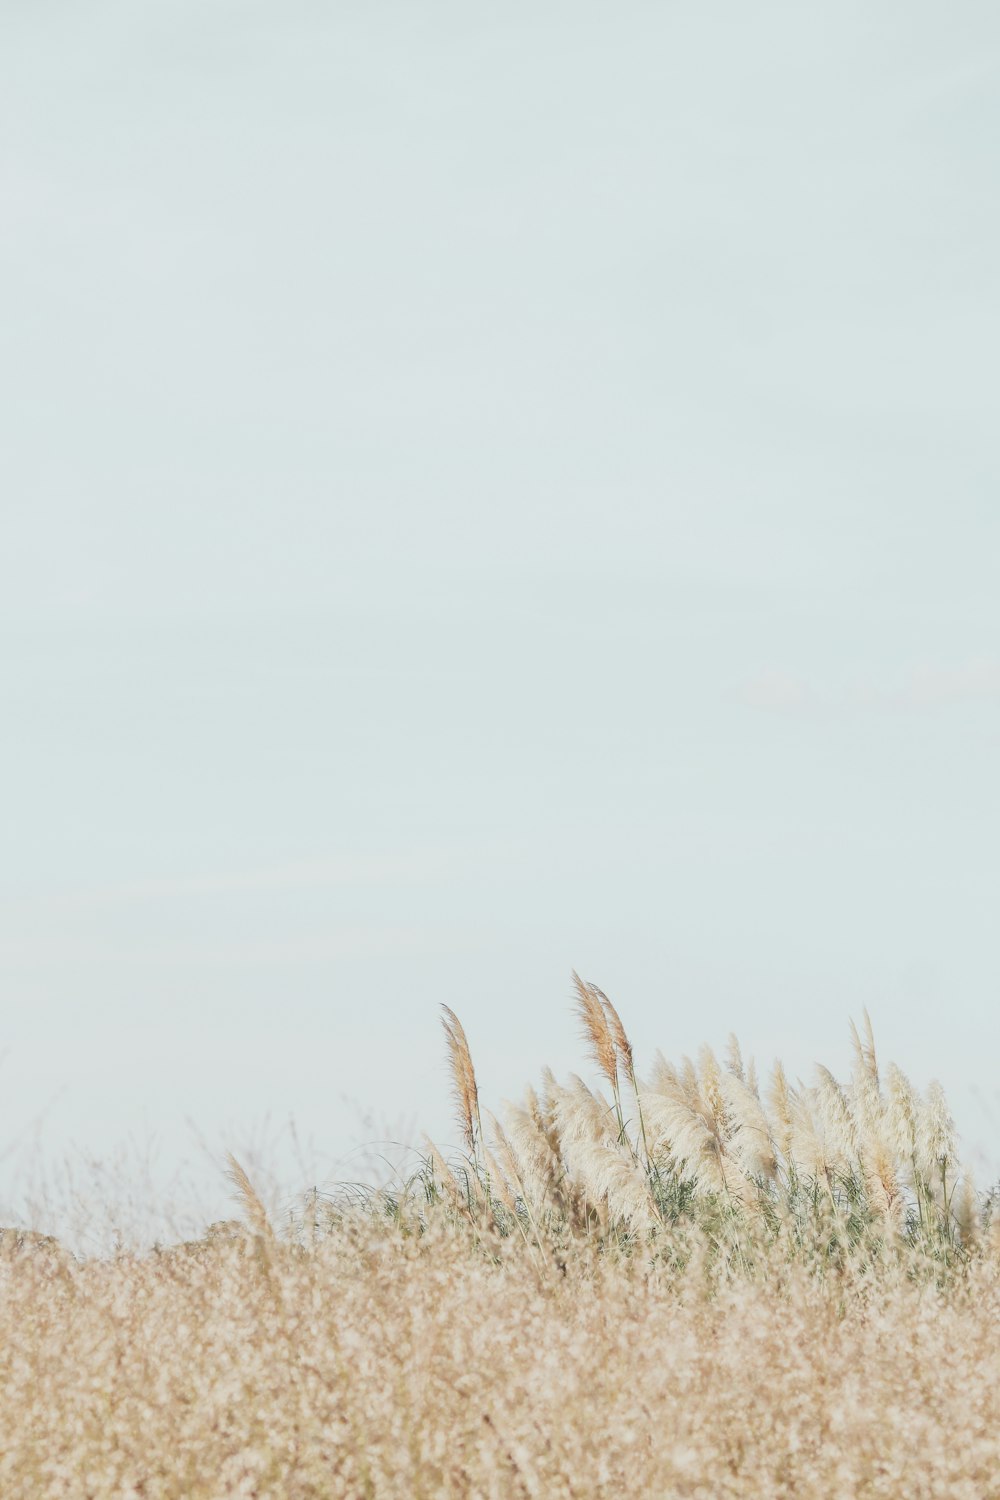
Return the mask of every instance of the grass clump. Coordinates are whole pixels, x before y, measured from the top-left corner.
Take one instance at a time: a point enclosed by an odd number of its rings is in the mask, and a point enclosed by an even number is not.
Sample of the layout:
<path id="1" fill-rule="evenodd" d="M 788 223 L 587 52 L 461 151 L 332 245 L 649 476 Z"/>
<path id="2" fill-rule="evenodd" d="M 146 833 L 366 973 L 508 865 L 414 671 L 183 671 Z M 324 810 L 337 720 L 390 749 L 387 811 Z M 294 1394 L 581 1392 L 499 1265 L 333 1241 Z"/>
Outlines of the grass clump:
<path id="1" fill-rule="evenodd" d="M 880 1068 L 869 1017 L 851 1031 L 854 1065 L 846 1083 L 818 1064 L 812 1083 L 791 1083 L 779 1061 L 763 1084 L 732 1036 L 721 1059 L 708 1047 L 676 1064 L 657 1054 L 648 1078 L 640 1079 L 624 1023 L 604 991 L 574 975 L 575 1007 L 584 1039 L 607 1092 L 574 1075 L 562 1084 L 546 1069 L 539 1092 L 529 1087 L 519 1104 L 506 1103 L 484 1133 L 475 1072 L 465 1033 L 450 1010 L 444 1021 L 465 1155 L 450 1162 L 429 1142 L 422 1168 L 403 1196 L 415 1222 L 444 1207 L 501 1236 L 516 1234 L 536 1249 L 583 1239 L 594 1248 L 686 1263 L 692 1243 L 727 1275 L 767 1274 L 776 1258 L 790 1258 L 821 1274 L 893 1264 L 916 1277 L 962 1268 L 979 1249 L 992 1217 L 959 1159 L 954 1125 L 939 1083 L 920 1094 L 895 1064 Z"/>

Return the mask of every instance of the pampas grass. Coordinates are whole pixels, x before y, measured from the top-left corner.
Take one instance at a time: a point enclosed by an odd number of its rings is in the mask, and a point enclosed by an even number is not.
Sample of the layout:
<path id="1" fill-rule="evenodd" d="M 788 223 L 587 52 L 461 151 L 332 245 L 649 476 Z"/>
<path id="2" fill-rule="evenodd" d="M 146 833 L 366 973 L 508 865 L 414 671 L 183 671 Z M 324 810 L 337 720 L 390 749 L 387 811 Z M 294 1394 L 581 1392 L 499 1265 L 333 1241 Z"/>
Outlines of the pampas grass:
<path id="1" fill-rule="evenodd" d="M 482 1181 L 478 1200 L 499 1233 L 518 1231 L 537 1245 L 545 1235 L 584 1236 L 600 1247 L 676 1259 L 675 1233 L 681 1219 L 733 1273 L 746 1274 L 777 1254 L 793 1254 L 818 1269 L 845 1261 L 953 1265 L 977 1242 L 988 1211 L 959 1161 L 954 1126 L 939 1084 L 932 1082 L 922 1097 L 893 1063 L 881 1072 L 870 1017 L 848 1029 L 854 1064 L 847 1083 L 818 1063 L 811 1082 L 790 1082 L 780 1062 L 774 1063 L 764 1095 L 758 1086 L 756 1066 L 731 1035 L 722 1062 L 708 1046 L 674 1064 L 658 1053 L 643 1080 L 623 1020 L 605 992 L 573 972 L 574 1007 L 585 1045 L 608 1095 L 573 1074 L 562 1084 L 546 1069 L 539 1094 L 530 1089 L 521 1105 L 505 1103 L 488 1144 L 482 1137 L 471 1052 L 457 1017 L 448 1012 L 446 1030 L 460 1130 L 471 1155 L 450 1171 Z M 434 1172 L 445 1158 L 434 1149 Z"/>
<path id="2" fill-rule="evenodd" d="M 236 1196 L 243 1210 L 250 1228 L 261 1237 L 269 1240 L 273 1238 L 273 1230 L 265 1208 L 246 1171 L 233 1154 L 229 1153 L 227 1157 L 227 1167 L 226 1174 L 235 1189 Z"/>
<path id="3" fill-rule="evenodd" d="M 218 1500 L 496 1497 L 777 1500 L 987 1499 L 1000 1472 L 1000 1220 L 960 1163 L 953 1122 L 939 1084 L 919 1092 L 896 1066 L 879 1061 L 868 1016 L 850 1034 L 854 1066 L 846 1083 L 820 1065 L 808 1081 L 792 1080 L 776 1062 L 763 1089 L 737 1041 L 672 1062 L 658 1055 L 644 1076 L 616 1007 L 598 987 L 573 975 L 573 1003 L 598 1080 L 544 1073 L 518 1102 L 482 1111 L 469 1041 L 456 1014 L 442 1010 L 460 1151 L 427 1143 L 409 1178 L 391 1188 L 308 1194 L 279 1230 L 244 1167 L 230 1155 L 225 1167 L 245 1222 L 216 1225 L 197 1243 L 83 1261 L 31 1231 L 0 1231 L 0 1493 L 4 1500 Z"/>

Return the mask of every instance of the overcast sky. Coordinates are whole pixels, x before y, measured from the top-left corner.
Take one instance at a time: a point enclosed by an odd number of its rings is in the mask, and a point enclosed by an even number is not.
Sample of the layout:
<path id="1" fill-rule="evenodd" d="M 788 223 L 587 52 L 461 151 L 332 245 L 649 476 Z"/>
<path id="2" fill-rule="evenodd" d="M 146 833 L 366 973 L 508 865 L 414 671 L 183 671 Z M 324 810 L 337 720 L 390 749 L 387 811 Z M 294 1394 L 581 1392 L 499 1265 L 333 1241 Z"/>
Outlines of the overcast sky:
<path id="1" fill-rule="evenodd" d="M 11 1200 L 19 1149 L 38 1124 L 50 1153 L 153 1136 L 169 1158 L 193 1118 L 214 1150 L 291 1116 L 332 1160 L 384 1124 L 448 1130 L 438 1004 L 464 1018 L 488 1103 L 583 1062 L 568 1007 L 571 965 L 609 991 L 633 1032 L 640 1064 L 737 1033 L 761 1063 L 847 1065 L 847 1020 L 868 1005 L 883 1049 L 920 1082 L 942 1077 L 968 1141 L 997 1161 L 1000 1024 L 1000 512 L 996 398 L 1000 339 L 1000 14 L 994 4 L 509 4 L 182 0 L 7 1 L 0 50 L 0 663 L 3 687 L 0 978 L 0 1200 Z"/>

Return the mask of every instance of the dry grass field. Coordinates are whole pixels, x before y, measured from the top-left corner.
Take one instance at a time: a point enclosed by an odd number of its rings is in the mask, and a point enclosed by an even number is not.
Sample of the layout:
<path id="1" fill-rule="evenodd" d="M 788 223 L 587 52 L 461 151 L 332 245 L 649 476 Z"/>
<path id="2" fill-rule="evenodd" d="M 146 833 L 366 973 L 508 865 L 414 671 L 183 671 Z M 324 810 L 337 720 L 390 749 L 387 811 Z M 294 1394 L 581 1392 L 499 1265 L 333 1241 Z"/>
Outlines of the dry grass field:
<path id="1" fill-rule="evenodd" d="M 288 1224 L 274 1225 L 238 1163 L 230 1167 L 244 1215 L 191 1243 L 79 1262 L 53 1242 L 7 1230 L 0 1241 L 0 1497 L 220 1500 L 224 1497 L 702 1497 L 977 1499 L 1000 1495 L 1000 1254 L 989 1209 L 962 1171 L 941 1090 L 915 1091 L 896 1068 L 880 1068 L 869 1028 L 854 1033 L 855 1069 L 845 1084 L 818 1068 L 813 1084 L 792 1086 L 779 1067 L 761 1084 L 732 1043 L 723 1062 L 708 1052 L 675 1066 L 658 1057 L 648 1078 L 637 1075 L 626 1030 L 602 992 L 578 981 L 578 1010 L 605 1092 L 551 1078 L 496 1120 L 482 1111 L 465 1033 L 450 1011 L 444 1021 L 466 1154 L 448 1164 L 431 1144 L 410 1182 L 359 1197 L 308 1198 Z"/>

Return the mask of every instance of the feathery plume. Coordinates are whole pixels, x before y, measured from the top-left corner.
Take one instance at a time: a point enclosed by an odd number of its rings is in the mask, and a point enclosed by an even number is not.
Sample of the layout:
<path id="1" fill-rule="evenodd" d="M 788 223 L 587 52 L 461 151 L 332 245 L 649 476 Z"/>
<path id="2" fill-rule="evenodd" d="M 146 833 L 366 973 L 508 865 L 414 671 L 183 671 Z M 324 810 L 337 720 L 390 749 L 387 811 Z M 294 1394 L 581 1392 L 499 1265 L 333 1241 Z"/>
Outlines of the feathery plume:
<path id="1" fill-rule="evenodd" d="M 936 1080 L 931 1080 L 918 1112 L 917 1135 L 917 1150 L 918 1168 L 926 1181 L 936 1183 L 946 1174 L 948 1167 L 954 1163 L 956 1154 L 955 1124 L 950 1114 L 941 1084 Z"/>
<path id="2" fill-rule="evenodd" d="M 833 1153 L 833 1163 L 837 1169 L 847 1172 L 854 1171 L 858 1163 L 859 1149 L 857 1125 L 844 1089 L 829 1070 L 821 1064 L 817 1064 L 815 1070 L 817 1077 L 816 1099 L 827 1142 Z"/>
<path id="3" fill-rule="evenodd" d="M 502 1125 L 488 1110 L 487 1117 L 492 1131 L 495 1154 L 487 1149 L 484 1154 L 494 1192 L 511 1212 L 516 1212 L 516 1196 L 526 1197 L 524 1186 L 514 1151 Z"/>
<path id="4" fill-rule="evenodd" d="M 435 1184 L 439 1183 L 456 1205 L 467 1210 L 467 1203 L 463 1198 L 451 1170 L 433 1141 L 426 1134 L 423 1138 L 423 1149 L 432 1168 L 432 1180 Z"/>
<path id="5" fill-rule="evenodd" d="M 273 1230 L 265 1208 L 259 1196 L 255 1190 L 246 1171 L 232 1153 L 228 1153 L 226 1175 L 232 1184 L 243 1209 L 248 1222 L 253 1231 L 267 1239 L 273 1238 Z"/>
<path id="6" fill-rule="evenodd" d="M 613 1089 L 617 1087 L 617 1060 L 615 1046 L 604 1009 L 593 986 L 582 980 L 574 969 L 571 976 L 577 993 L 576 1007 L 581 1024 L 581 1030 L 584 1041 L 588 1044 L 592 1056 L 598 1067 Z"/>
<path id="7" fill-rule="evenodd" d="M 723 1072 L 713 1051 L 708 1045 L 702 1045 L 698 1057 L 698 1081 L 702 1105 L 710 1118 L 710 1125 L 724 1144 L 733 1129 L 722 1087 Z"/>
<path id="8" fill-rule="evenodd" d="M 746 1074 L 740 1045 L 735 1033 L 730 1033 L 727 1042 L 724 1057 L 726 1066 L 730 1072 L 742 1082 L 746 1082 Z"/>
<path id="9" fill-rule="evenodd" d="M 647 1117 L 654 1152 L 668 1149 L 678 1162 L 686 1164 L 687 1173 L 701 1186 L 714 1191 L 726 1190 L 725 1147 L 715 1118 L 697 1094 L 692 1098 L 689 1078 L 670 1069 L 668 1065 L 657 1070 L 653 1084 L 644 1093 Z"/>
<path id="10" fill-rule="evenodd" d="M 767 1097 L 773 1116 L 773 1136 L 780 1151 L 786 1162 L 790 1164 L 792 1156 L 792 1137 L 793 1133 L 792 1110 L 792 1095 L 783 1066 L 779 1061 L 774 1064 L 767 1093 Z"/>
<path id="11" fill-rule="evenodd" d="M 884 1107 L 870 1018 L 866 1009 L 864 1015 L 864 1036 L 860 1035 L 853 1020 L 850 1025 L 855 1064 L 852 1075 L 852 1090 L 855 1116 L 860 1127 L 863 1145 L 870 1151 L 884 1133 Z"/>
<path id="12" fill-rule="evenodd" d="M 678 1072 L 676 1066 L 667 1060 L 661 1050 L 657 1049 L 654 1055 L 653 1064 L 650 1076 L 650 1087 L 657 1089 L 675 1086 L 678 1081 Z"/>
<path id="13" fill-rule="evenodd" d="M 864 1161 L 865 1181 L 869 1201 L 897 1231 L 903 1226 L 904 1201 L 892 1154 L 882 1137 L 875 1137 L 868 1145 Z"/>
<path id="14" fill-rule="evenodd" d="M 658 1216 L 645 1176 L 631 1157 L 627 1159 L 618 1149 L 590 1141 L 578 1143 L 573 1149 L 575 1174 L 582 1185 L 587 1199 L 595 1206 L 604 1206 L 612 1220 L 624 1221 L 634 1230 L 643 1232 L 657 1222 Z"/>
<path id="15" fill-rule="evenodd" d="M 970 1250 L 978 1244 L 981 1238 L 982 1227 L 978 1200 L 973 1183 L 969 1176 L 964 1175 L 953 1198 L 953 1213 L 960 1242 L 965 1250 Z"/>
<path id="16" fill-rule="evenodd" d="M 536 1128 L 547 1144 L 554 1158 L 558 1161 L 561 1153 L 561 1145 L 553 1102 L 553 1091 L 557 1086 L 554 1075 L 549 1067 L 544 1067 L 542 1074 L 542 1081 L 544 1092 L 544 1099 L 540 1101 L 531 1085 L 525 1091 L 525 1108 Z"/>
<path id="17" fill-rule="evenodd" d="M 790 1163 L 799 1176 L 816 1181 L 822 1181 L 829 1187 L 835 1170 L 846 1163 L 842 1153 L 830 1144 L 818 1098 L 818 1090 L 814 1088 L 805 1089 L 801 1087 L 788 1095 L 790 1111 Z"/>
<path id="18" fill-rule="evenodd" d="M 442 1024 L 446 1037 L 453 1084 L 453 1094 L 464 1139 L 470 1151 L 475 1150 L 477 1124 L 479 1119 L 478 1090 L 470 1051 L 464 1030 L 456 1014 L 446 1005 L 442 1005 Z"/>
<path id="19" fill-rule="evenodd" d="M 773 1179 L 777 1172 L 777 1159 L 769 1125 L 759 1100 L 735 1072 L 724 1072 L 721 1077 L 721 1089 L 729 1118 L 734 1128 L 726 1147 L 746 1177 Z"/>
<path id="20" fill-rule="evenodd" d="M 604 1009 L 608 1025 L 616 1051 L 619 1065 L 623 1070 L 635 1100 L 638 1117 L 639 1133 L 646 1172 L 651 1168 L 650 1155 L 641 1093 L 635 1070 L 633 1048 L 617 1010 L 605 993 L 596 986 L 591 987 L 601 1002 Z M 616 1087 L 615 1098 L 619 1119 L 620 1135 L 624 1144 L 626 1140 L 626 1129 L 619 1094 Z M 637 1150 L 633 1153 L 638 1156 Z"/>
<path id="21" fill-rule="evenodd" d="M 523 1187 L 526 1204 L 538 1210 L 553 1208 L 578 1227 L 586 1225 L 586 1211 L 577 1184 L 570 1178 L 564 1158 L 553 1104 L 549 1101 L 543 1108 L 531 1088 L 528 1088 L 524 1108 L 505 1102 L 503 1106 L 508 1140 Z M 551 1101 L 558 1087 L 550 1072 L 546 1071 L 546 1100 Z"/>
<path id="22" fill-rule="evenodd" d="M 866 1073 L 878 1088 L 879 1078 L 877 1059 L 872 1026 L 867 1007 L 862 1012 L 863 1017 L 864 1035 L 859 1034 L 856 1024 L 851 1020 L 850 1027 L 853 1047 L 859 1072 Z"/>
<path id="23" fill-rule="evenodd" d="M 631 1084 L 635 1089 L 635 1077 L 633 1049 L 617 1010 L 605 993 L 597 985 L 590 984 L 588 987 L 599 1000 L 605 1013 L 606 1021 L 617 1055 L 618 1060 L 623 1066 L 623 1071 Z"/>
<path id="24" fill-rule="evenodd" d="M 613 1111 L 602 1096 L 594 1093 L 578 1075 L 572 1074 L 567 1087 L 554 1086 L 550 1095 L 555 1120 L 563 1149 L 580 1141 L 611 1142 L 618 1136 L 613 1124 Z"/>
<path id="25" fill-rule="evenodd" d="M 917 1115 L 918 1107 L 912 1086 L 907 1078 L 895 1064 L 889 1063 L 886 1076 L 886 1131 L 897 1156 L 911 1171 L 916 1150 Z"/>

